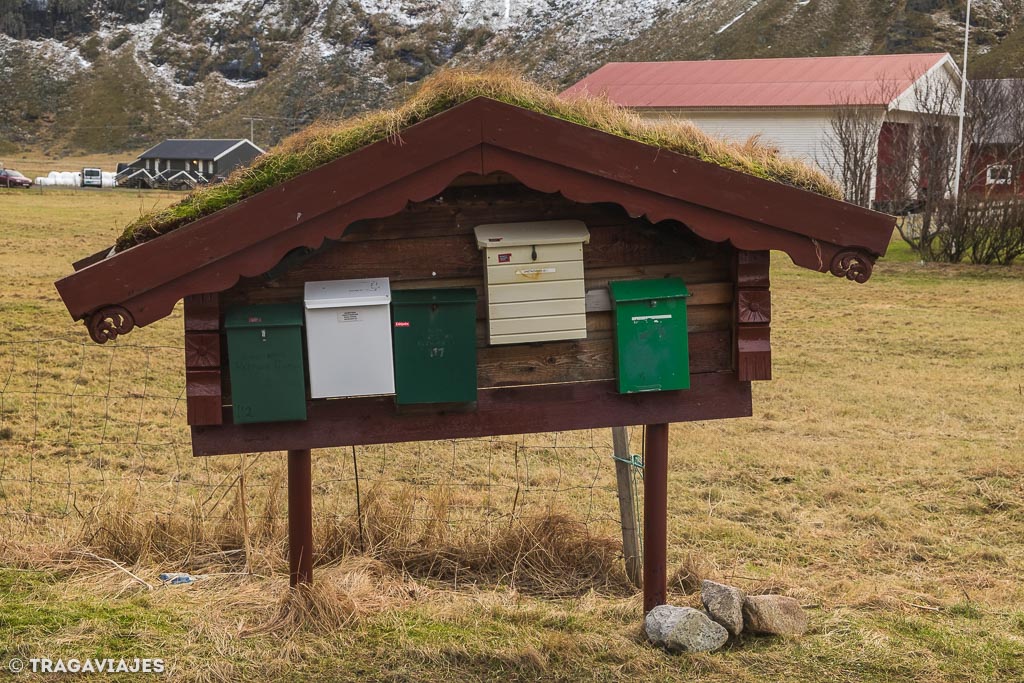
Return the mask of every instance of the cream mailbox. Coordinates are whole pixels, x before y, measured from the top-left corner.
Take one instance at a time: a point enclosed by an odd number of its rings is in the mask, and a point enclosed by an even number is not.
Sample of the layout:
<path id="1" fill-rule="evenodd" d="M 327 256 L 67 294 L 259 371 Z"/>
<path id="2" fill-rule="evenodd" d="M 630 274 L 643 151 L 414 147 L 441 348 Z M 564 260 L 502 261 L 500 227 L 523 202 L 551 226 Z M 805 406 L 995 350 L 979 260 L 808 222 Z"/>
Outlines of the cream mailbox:
<path id="1" fill-rule="evenodd" d="M 477 226 L 475 232 L 479 249 L 484 250 L 489 322 L 489 340 L 491 345 L 586 338 L 583 244 L 589 242 L 590 236 L 585 224 L 577 219 L 519 223 L 490 224 Z"/>
<path id="2" fill-rule="evenodd" d="M 390 320 L 390 287 L 388 278 L 364 279 L 306 282 L 304 295 L 311 398 L 322 398 L 390 394 L 395 391 Z"/>

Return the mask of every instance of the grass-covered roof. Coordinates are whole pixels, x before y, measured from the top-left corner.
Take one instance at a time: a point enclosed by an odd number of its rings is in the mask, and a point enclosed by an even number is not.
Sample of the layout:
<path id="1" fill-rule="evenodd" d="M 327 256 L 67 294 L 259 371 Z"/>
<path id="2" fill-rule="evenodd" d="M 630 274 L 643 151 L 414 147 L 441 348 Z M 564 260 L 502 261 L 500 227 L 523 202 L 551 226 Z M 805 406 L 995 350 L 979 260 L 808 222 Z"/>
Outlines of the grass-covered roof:
<path id="1" fill-rule="evenodd" d="M 754 176 L 809 190 L 829 197 L 842 198 L 840 189 L 828 176 L 800 162 L 780 156 L 777 152 L 753 141 L 740 146 L 711 137 L 687 121 L 651 123 L 601 97 L 581 96 L 561 98 L 555 93 L 510 72 L 472 72 L 448 70 L 429 78 L 407 102 L 395 108 L 369 113 L 339 121 L 319 122 L 288 138 L 256 160 L 252 166 L 235 171 L 225 182 L 200 188 L 169 208 L 143 215 L 127 226 L 115 245 L 119 251 L 162 235 L 373 143 L 396 136 L 401 130 L 474 98 L 486 97 L 691 157 Z"/>

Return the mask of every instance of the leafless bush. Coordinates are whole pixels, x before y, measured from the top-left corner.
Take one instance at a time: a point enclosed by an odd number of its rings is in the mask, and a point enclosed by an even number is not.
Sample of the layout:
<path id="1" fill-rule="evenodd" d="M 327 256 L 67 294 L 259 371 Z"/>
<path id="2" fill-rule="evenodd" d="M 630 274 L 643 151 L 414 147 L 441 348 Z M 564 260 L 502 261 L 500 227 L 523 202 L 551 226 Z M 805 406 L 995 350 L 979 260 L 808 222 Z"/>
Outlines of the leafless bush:
<path id="1" fill-rule="evenodd" d="M 849 94 L 834 94 L 828 134 L 818 160 L 819 165 L 834 178 L 841 181 L 845 200 L 858 205 L 868 207 L 871 201 L 878 143 L 886 112 L 885 107 L 865 105 L 865 101 L 891 101 L 898 93 L 894 80 L 882 77 L 874 86 L 866 98 L 855 98 Z"/>
<path id="2" fill-rule="evenodd" d="M 958 202 L 951 199 L 943 200 L 932 213 L 934 232 L 934 238 L 931 247 L 936 260 L 955 262 L 967 261 L 977 264 L 993 264 L 1008 265 L 1024 254 L 1024 200 L 1013 198 L 1003 200 L 984 197 L 963 196 Z"/>
<path id="3" fill-rule="evenodd" d="M 904 219 L 897 223 L 901 236 L 924 260 L 949 262 L 1010 263 L 1024 251 L 1020 228 L 1022 214 L 1019 183 L 1024 147 L 1024 89 L 1019 82 L 979 79 L 971 84 L 965 104 L 962 163 L 958 183 L 955 162 L 957 155 L 957 128 L 960 93 L 951 81 L 937 79 L 923 79 L 915 86 L 914 99 L 918 114 L 909 134 L 896 136 L 891 156 L 901 161 L 884 170 L 890 183 L 887 187 L 895 205 L 912 207 L 920 213 L 912 219 Z M 993 182 L 989 174 L 992 168 L 1008 168 L 1006 182 Z"/>
<path id="4" fill-rule="evenodd" d="M 829 134 L 818 164 L 842 183 L 846 201 L 868 207 L 877 187 L 876 208 L 903 215 L 897 226 L 902 238 L 926 261 L 990 263 L 1009 263 L 1024 253 L 1020 180 L 1024 162 L 1024 80 L 978 79 L 971 84 L 965 104 L 962 160 L 958 184 L 956 168 L 960 89 L 950 78 L 917 78 L 907 111 L 892 111 L 881 105 L 868 106 L 865 102 L 893 102 L 899 94 L 895 79 L 882 76 L 864 98 L 834 97 Z"/>

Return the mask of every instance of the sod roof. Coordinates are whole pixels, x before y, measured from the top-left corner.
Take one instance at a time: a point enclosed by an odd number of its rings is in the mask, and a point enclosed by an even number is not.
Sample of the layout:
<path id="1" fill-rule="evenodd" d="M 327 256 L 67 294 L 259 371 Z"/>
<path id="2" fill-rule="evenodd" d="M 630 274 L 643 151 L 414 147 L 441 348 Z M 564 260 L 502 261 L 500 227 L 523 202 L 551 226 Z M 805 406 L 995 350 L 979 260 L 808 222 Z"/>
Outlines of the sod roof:
<path id="1" fill-rule="evenodd" d="M 255 161 L 252 166 L 235 171 L 225 182 L 196 190 L 181 201 L 165 209 L 143 215 L 127 226 L 116 242 L 118 252 L 163 235 L 376 142 L 400 136 L 402 130 L 473 99 L 485 97 L 694 158 L 746 174 L 804 189 L 835 199 L 841 198 L 840 188 L 823 173 L 799 161 L 780 156 L 777 152 L 754 141 L 741 145 L 728 143 L 708 135 L 689 122 L 652 123 L 605 99 L 584 94 L 563 97 L 510 72 L 474 73 L 449 69 L 425 81 L 414 96 L 400 106 L 339 121 L 317 123 L 288 138 Z"/>

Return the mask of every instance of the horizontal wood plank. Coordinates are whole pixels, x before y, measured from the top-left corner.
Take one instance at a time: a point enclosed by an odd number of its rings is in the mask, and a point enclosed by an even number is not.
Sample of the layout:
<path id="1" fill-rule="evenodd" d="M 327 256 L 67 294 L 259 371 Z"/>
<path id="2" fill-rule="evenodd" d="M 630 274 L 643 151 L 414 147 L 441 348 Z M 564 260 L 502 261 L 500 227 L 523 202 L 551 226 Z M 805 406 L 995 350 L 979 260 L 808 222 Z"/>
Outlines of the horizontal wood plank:
<path id="1" fill-rule="evenodd" d="M 224 402 L 222 395 L 221 370 L 186 370 L 186 405 L 187 421 L 189 425 L 220 425 L 222 420 L 222 406 Z"/>
<path id="2" fill-rule="evenodd" d="M 752 412 L 750 383 L 738 381 L 734 373 L 716 373 L 694 376 L 690 390 L 621 395 L 616 392 L 614 381 L 493 389 L 480 392 L 476 410 L 460 412 L 435 411 L 404 415 L 397 414 L 391 397 L 378 397 L 309 402 L 308 421 L 266 424 L 226 425 L 214 428 L 192 427 L 193 452 L 196 456 L 331 447 L 452 438 L 462 438 L 730 418 L 751 416 Z"/>
<path id="3" fill-rule="evenodd" d="M 614 340 L 609 332 L 602 336 L 591 334 L 584 340 L 484 347 L 478 350 L 478 387 L 482 388 L 614 379 L 616 375 L 614 360 Z M 690 370 L 693 375 L 729 371 L 732 364 L 732 337 L 729 329 L 691 333 L 689 340 L 690 350 Z"/>

